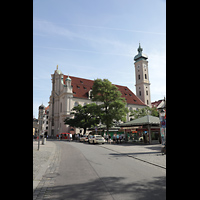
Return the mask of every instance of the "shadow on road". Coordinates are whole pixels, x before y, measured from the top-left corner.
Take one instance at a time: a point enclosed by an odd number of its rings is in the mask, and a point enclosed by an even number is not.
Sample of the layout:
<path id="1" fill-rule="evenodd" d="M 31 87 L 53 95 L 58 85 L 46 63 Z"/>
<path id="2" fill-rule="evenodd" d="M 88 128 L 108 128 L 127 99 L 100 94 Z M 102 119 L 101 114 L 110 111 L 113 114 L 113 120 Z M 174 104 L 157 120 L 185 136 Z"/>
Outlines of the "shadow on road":
<path id="1" fill-rule="evenodd" d="M 67 199 L 94 200 L 98 200 L 115 199 L 115 195 L 116 195 L 122 199 L 153 200 L 166 200 L 166 181 L 165 177 L 154 177 L 154 180 L 150 182 L 146 182 L 146 181 L 134 183 L 129 183 L 125 184 L 124 181 L 126 181 L 124 177 L 104 177 L 100 179 L 91 180 L 90 182 L 80 183 L 70 185 L 58 186 L 53 187 L 49 194 L 47 199 Z M 112 197 L 109 195 L 111 193 Z"/>

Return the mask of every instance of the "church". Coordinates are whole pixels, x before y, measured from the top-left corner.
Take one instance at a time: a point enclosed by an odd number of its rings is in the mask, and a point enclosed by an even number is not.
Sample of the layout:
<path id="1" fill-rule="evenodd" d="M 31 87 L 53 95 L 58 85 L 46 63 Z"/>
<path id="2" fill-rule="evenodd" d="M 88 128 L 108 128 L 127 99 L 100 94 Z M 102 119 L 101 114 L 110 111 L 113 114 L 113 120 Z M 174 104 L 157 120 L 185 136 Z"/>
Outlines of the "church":
<path id="1" fill-rule="evenodd" d="M 70 117 L 70 113 L 73 108 L 79 104 L 84 105 L 92 103 L 90 95 L 94 81 L 95 80 L 91 80 L 73 76 L 65 75 L 59 70 L 57 64 L 57 68 L 51 76 L 52 83 L 52 87 L 49 104 L 48 132 L 48 135 L 53 137 L 61 133 L 66 132 L 70 132 L 70 127 L 63 122 L 66 117 Z M 122 94 L 122 95 L 126 100 L 126 105 L 129 110 L 134 110 L 145 107 L 151 105 L 150 88 L 150 84 L 149 79 L 147 55 L 142 53 L 143 50 L 139 43 L 138 54 L 134 58 L 136 85 L 136 96 L 128 87 L 119 85 L 115 85 L 119 90 Z M 76 128 L 74 133 L 79 133 L 80 129 Z M 127 121 L 130 121 L 129 112 L 127 115 Z M 98 104 L 99 102 L 95 102 Z"/>

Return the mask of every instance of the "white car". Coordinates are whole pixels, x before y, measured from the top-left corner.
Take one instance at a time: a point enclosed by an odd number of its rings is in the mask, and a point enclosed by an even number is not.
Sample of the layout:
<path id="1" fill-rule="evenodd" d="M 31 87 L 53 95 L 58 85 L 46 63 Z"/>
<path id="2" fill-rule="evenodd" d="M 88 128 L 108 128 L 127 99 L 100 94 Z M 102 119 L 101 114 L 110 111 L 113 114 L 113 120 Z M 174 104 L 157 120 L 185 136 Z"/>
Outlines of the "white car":
<path id="1" fill-rule="evenodd" d="M 86 135 L 82 135 L 84 136 L 80 137 L 80 142 L 87 142 L 88 140 L 88 136 Z"/>
<path id="2" fill-rule="evenodd" d="M 95 136 L 90 136 L 89 141 L 90 145 L 91 143 L 95 144 L 94 143 L 104 144 L 105 143 L 105 139 L 100 135 L 93 135 Z"/>

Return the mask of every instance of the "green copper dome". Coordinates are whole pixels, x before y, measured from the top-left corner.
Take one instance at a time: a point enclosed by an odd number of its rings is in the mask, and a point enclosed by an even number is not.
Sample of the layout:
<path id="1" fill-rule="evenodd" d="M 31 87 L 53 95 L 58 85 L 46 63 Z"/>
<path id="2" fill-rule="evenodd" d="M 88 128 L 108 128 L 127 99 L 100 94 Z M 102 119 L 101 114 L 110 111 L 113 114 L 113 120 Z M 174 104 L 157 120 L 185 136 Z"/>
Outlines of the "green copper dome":
<path id="1" fill-rule="evenodd" d="M 70 76 L 69 78 L 69 74 L 68 77 L 64 80 L 67 81 L 71 81 Z"/>
<path id="2" fill-rule="evenodd" d="M 140 61 L 138 60 L 144 59 L 144 60 L 148 59 L 148 56 L 142 53 L 143 49 L 143 47 L 142 49 L 139 42 L 139 48 L 137 49 L 138 51 L 138 53 L 134 58 L 135 61 Z"/>

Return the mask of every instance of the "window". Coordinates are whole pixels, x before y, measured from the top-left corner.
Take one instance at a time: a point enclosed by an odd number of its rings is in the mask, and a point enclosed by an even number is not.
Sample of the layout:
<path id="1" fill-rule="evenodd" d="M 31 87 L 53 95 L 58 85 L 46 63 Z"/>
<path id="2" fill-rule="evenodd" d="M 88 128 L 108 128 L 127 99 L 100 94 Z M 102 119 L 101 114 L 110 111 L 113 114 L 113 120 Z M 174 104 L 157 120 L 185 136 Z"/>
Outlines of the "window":
<path id="1" fill-rule="evenodd" d="M 146 91 L 146 95 L 148 95 L 148 91 Z"/>
<path id="2" fill-rule="evenodd" d="M 139 96 L 141 96 L 141 91 L 139 91 Z"/>
<path id="3" fill-rule="evenodd" d="M 138 75 L 138 79 L 140 80 L 140 75 Z"/>
<path id="4" fill-rule="evenodd" d="M 78 104 L 80 103 L 76 102 L 74 103 L 74 107 L 78 106 Z"/>
<path id="5" fill-rule="evenodd" d="M 145 73 L 145 79 L 147 79 L 147 75 Z"/>
<path id="6" fill-rule="evenodd" d="M 149 104 L 147 99 L 147 106 Z"/>
<path id="7" fill-rule="evenodd" d="M 88 92 L 88 99 L 91 99 L 92 97 L 92 92 L 91 94 L 92 90 L 91 88 Z"/>

